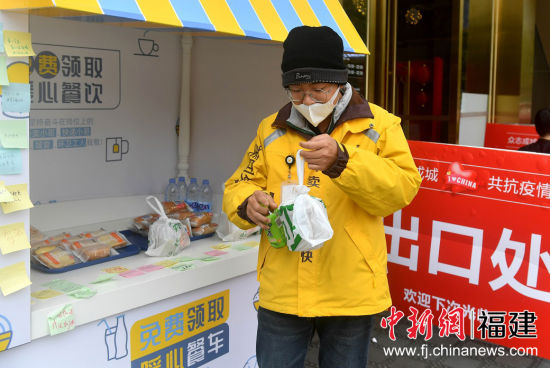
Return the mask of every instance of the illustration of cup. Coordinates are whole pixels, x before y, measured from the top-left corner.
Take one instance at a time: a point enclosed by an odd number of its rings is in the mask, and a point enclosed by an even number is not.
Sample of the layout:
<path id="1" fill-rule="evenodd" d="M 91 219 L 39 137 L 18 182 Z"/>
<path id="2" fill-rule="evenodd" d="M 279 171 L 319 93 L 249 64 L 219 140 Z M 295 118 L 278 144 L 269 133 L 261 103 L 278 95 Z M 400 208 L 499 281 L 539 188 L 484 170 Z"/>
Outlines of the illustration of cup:
<path id="1" fill-rule="evenodd" d="M 139 38 L 138 41 L 138 45 L 142 55 L 149 56 L 154 56 L 152 55 L 154 52 L 158 52 L 159 48 L 159 44 L 155 43 L 153 39 Z"/>
<path id="2" fill-rule="evenodd" d="M 11 340 L 12 334 L 11 330 L 6 332 L 0 333 L 0 352 L 6 350 L 7 350 L 8 347 Z"/>
<path id="3" fill-rule="evenodd" d="M 121 137 L 114 137 L 106 138 L 106 162 L 113 161 L 121 161 L 124 154 L 128 153 L 129 147 L 129 142 Z"/>
<path id="4" fill-rule="evenodd" d="M 11 341 L 12 335 L 12 328 L 9 320 L 5 317 L 4 316 L 0 315 L 0 352 L 7 350 Z"/>

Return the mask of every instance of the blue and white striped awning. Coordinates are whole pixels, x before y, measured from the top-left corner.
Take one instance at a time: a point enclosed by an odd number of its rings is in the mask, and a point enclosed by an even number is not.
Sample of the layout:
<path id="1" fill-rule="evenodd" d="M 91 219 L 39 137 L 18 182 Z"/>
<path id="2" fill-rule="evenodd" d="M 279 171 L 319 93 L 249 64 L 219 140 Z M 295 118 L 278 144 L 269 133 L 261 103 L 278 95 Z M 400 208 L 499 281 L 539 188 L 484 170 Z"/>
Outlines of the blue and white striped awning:
<path id="1" fill-rule="evenodd" d="M 113 23 L 137 27 L 172 28 L 186 31 L 201 32 L 205 31 L 282 42 L 292 28 L 302 25 L 317 26 L 325 25 L 331 27 L 343 38 L 345 51 L 363 54 L 368 54 L 367 48 L 343 9 L 338 0 L 77 0 L 0 0 L 0 10 L 24 11 L 34 15 L 80 19 L 97 22 Z"/>

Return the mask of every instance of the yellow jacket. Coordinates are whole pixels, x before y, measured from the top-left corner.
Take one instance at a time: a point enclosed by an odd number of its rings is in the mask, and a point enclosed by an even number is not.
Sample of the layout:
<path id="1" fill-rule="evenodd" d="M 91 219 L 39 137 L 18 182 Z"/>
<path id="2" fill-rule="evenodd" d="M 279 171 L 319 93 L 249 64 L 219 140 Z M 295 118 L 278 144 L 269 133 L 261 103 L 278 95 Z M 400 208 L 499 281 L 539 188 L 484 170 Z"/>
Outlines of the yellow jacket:
<path id="1" fill-rule="evenodd" d="M 261 238 L 257 270 L 260 286 L 259 305 L 272 311 L 302 316 L 370 315 L 380 312 L 392 305 L 387 279 L 387 249 L 382 218 L 409 204 L 417 193 L 421 180 L 400 125 L 400 119 L 375 105 L 367 104 L 371 118 L 356 118 L 339 122 L 330 134 L 350 154 L 347 164 L 340 176 L 333 179 L 318 171 L 312 171 L 305 165 L 304 181 L 310 188 L 310 195 L 323 199 L 335 235 L 319 249 L 311 252 L 292 252 L 285 248 L 271 248 L 264 231 Z M 237 215 L 237 208 L 256 190 L 274 192 L 275 203 L 280 203 L 281 184 L 288 178 L 288 168 L 284 157 L 296 154 L 300 142 L 307 139 L 303 133 L 284 124 L 284 107 L 278 114 L 271 115 L 262 121 L 255 137 L 236 172 L 225 183 L 223 208 L 232 222 L 244 229 L 255 226 Z M 291 168 L 291 178 L 297 180 L 296 165 Z M 286 105 L 287 115 L 291 106 Z M 354 116 L 347 113 L 344 118 Z"/>

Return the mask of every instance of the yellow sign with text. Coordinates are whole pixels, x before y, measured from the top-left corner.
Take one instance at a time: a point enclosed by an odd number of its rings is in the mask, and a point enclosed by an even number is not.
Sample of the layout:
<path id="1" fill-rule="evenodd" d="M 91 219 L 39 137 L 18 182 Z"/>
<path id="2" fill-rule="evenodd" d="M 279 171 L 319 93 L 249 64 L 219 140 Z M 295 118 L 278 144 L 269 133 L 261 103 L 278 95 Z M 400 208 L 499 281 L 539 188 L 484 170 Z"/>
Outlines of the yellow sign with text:
<path id="1" fill-rule="evenodd" d="M 223 291 L 172 309 L 137 321 L 132 325 L 130 333 L 131 343 L 131 361 L 135 360 L 153 353 L 222 324 L 228 319 L 229 313 L 229 290 Z"/>

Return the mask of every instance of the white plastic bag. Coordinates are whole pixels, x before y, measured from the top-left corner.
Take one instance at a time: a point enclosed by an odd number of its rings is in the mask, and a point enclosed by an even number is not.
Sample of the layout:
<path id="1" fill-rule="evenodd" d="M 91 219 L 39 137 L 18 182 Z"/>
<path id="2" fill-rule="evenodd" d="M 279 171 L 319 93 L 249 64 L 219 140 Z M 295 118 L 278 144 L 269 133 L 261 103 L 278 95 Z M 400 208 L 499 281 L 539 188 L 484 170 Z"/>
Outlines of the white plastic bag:
<path id="1" fill-rule="evenodd" d="M 297 170 L 299 183 L 294 190 L 296 196 L 286 203 L 282 203 L 278 208 L 282 222 L 287 246 L 292 251 L 308 251 L 320 248 L 326 241 L 332 238 L 333 232 L 324 203 L 318 198 L 308 195 L 309 188 L 303 185 L 304 177 L 304 163 L 300 153 L 303 150 L 298 150 L 296 157 Z"/>
<path id="2" fill-rule="evenodd" d="M 145 254 L 152 256 L 159 256 L 164 257 L 173 256 L 179 254 L 186 246 L 190 244 L 190 239 L 183 224 L 179 220 L 168 218 L 165 213 L 162 205 L 156 197 L 152 196 L 147 196 L 146 201 L 148 204 L 156 213 L 160 215 L 159 219 L 153 223 L 150 227 L 148 235 L 148 248 Z"/>
<path id="3" fill-rule="evenodd" d="M 233 241 L 241 240 L 246 238 L 259 231 L 260 228 L 257 226 L 253 228 L 246 230 L 241 229 L 231 222 L 229 220 L 226 214 L 223 211 L 220 215 L 218 222 L 218 226 L 216 230 L 216 233 L 221 240 L 226 242 Z"/>

